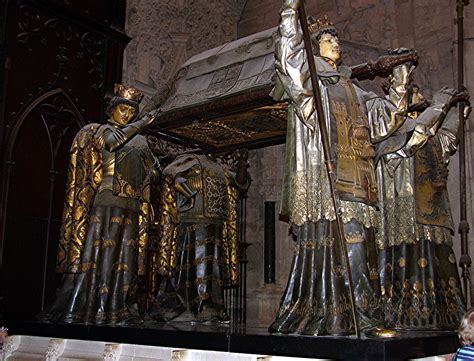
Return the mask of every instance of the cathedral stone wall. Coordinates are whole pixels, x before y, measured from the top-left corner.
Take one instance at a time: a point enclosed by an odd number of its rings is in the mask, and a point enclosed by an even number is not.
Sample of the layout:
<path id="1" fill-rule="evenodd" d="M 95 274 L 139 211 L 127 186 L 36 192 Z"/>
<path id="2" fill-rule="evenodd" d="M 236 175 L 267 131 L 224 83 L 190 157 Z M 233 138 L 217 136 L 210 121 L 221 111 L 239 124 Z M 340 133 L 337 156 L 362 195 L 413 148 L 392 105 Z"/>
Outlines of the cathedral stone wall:
<path id="1" fill-rule="evenodd" d="M 180 67 L 189 57 L 236 39 L 237 35 L 237 24 L 240 17 L 243 0 L 128 0 L 127 6 L 126 33 L 134 39 L 128 45 L 124 58 L 123 81 L 144 91 L 148 98 L 156 92 L 169 85 L 174 75 Z"/>
<path id="2" fill-rule="evenodd" d="M 277 26 L 281 0 L 128 0 L 126 32 L 133 38 L 126 51 L 124 62 L 124 82 L 142 89 L 150 96 L 171 81 L 173 75 L 189 57 L 232 40 Z M 327 14 L 339 29 L 340 37 L 354 45 L 383 49 L 400 47 L 415 48 L 421 57 L 414 78 L 427 98 L 443 86 L 456 87 L 456 0 L 322 0 L 307 2 L 307 12 L 316 17 Z M 250 323 L 269 324 L 273 318 L 286 283 L 292 256 L 292 241 L 289 237 L 287 225 L 277 220 L 276 234 L 277 238 L 276 251 L 277 263 L 276 284 L 264 284 L 263 274 L 264 201 L 275 201 L 278 212 L 283 174 L 284 145 L 250 151 L 250 171 L 253 181 L 249 191 L 248 208 L 247 241 L 253 243 L 248 250 L 249 265 L 248 294 L 248 319 Z M 474 3 L 465 8 L 465 84 L 474 94 Z M 466 127 L 468 170 L 468 221 L 473 226 L 471 192 L 474 144 L 472 140 L 473 115 Z M 455 224 L 459 221 L 459 204 L 458 163 L 456 155 L 451 161 L 451 174 L 449 188 Z M 345 54 L 347 64 L 360 58 Z M 459 260 L 460 241 L 456 238 L 455 248 Z"/>

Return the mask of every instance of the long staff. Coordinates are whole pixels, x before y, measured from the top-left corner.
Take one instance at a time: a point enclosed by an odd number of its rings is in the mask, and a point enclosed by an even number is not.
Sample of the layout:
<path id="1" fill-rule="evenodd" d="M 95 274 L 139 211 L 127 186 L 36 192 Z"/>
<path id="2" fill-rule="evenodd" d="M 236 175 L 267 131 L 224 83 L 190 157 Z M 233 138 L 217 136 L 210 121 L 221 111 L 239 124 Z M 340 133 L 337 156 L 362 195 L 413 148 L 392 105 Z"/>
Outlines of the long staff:
<path id="1" fill-rule="evenodd" d="M 299 7 L 299 17 L 300 23 L 303 33 L 303 38 L 308 61 L 314 98 L 323 148 L 325 160 L 330 186 L 331 194 L 335 211 L 339 238 L 343 254 L 349 287 L 352 312 L 355 328 L 356 337 L 360 339 L 360 334 L 358 318 L 356 312 L 354 288 L 347 247 L 341 215 L 341 209 L 338 195 L 335 190 L 336 174 L 335 164 L 331 157 L 331 152 L 328 133 L 323 108 L 318 78 L 315 65 L 310 36 L 308 28 L 306 12 L 303 0 L 301 0 Z"/>
<path id="2" fill-rule="evenodd" d="M 463 102 L 459 102 L 459 119 L 460 123 L 459 130 L 460 139 L 459 146 L 459 166 L 460 198 L 460 221 L 458 231 L 461 237 L 461 257 L 459 263 L 460 268 L 462 268 L 462 278 L 465 306 L 468 308 L 469 292 L 469 284 L 471 260 L 469 253 L 469 245 L 468 241 L 469 225 L 467 218 L 466 189 L 465 141 L 465 127 L 464 110 L 465 106 Z M 458 44 L 457 48 L 458 86 L 458 91 L 464 91 L 464 48 L 463 13 L 464 7 L 469 4 L 469 0 L 457 0 L 457 40 Z"/>

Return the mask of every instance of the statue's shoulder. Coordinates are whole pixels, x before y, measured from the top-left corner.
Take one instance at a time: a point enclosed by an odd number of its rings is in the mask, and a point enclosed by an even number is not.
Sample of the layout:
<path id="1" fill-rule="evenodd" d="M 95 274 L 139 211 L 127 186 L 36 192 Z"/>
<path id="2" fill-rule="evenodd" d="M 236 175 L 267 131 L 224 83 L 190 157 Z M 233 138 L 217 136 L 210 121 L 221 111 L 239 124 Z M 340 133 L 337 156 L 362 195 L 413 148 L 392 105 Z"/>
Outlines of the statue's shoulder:
<path id="1" fill-rule="evenodd" d="M 81 129 L 79 132 L 89 133 L 93 133 L 97 132 L 97 130 L 104 124 L 95 123 L 91 123 L 89 124 L 88 124 L 82 128 Z"/>
<path id="2" fill-rule="evenodd" d="M 76 145 L 82 148 L 88 145 L 97 134 L 98 132 L 103 126 L 102 124 L 94 123 L 90 123 L 80 129 L 76 136 L 74 141 L 74 145 Z"/>

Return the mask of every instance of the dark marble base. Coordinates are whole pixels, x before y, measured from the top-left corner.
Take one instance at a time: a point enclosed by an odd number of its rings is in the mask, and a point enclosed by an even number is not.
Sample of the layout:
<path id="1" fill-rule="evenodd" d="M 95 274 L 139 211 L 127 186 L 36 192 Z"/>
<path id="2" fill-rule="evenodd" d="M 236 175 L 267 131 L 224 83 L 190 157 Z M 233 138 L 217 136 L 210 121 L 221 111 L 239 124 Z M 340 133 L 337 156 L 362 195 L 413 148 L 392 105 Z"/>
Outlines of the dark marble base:
<path id="1" fill-rule="evenodd" d="M 411 332 L 403 333 L 399 337 L 388 339 L 322 336 L 318 337 L 269 334 L 265 328 L 234 327 L 199 324 L 193 325 L 186 323 L 153 323 L 136 326 L 111 326 L 58 324 L 35 322 L 8 322 L 9 334 L 15 334 L 123 343 L 134 344 L 243 353 L 314 358 L 326 358 L 340 360 L 376 361 L 395 360 L 402 360 L 454 353 L 458 346 L 458 340 L 456 332 Z"/>

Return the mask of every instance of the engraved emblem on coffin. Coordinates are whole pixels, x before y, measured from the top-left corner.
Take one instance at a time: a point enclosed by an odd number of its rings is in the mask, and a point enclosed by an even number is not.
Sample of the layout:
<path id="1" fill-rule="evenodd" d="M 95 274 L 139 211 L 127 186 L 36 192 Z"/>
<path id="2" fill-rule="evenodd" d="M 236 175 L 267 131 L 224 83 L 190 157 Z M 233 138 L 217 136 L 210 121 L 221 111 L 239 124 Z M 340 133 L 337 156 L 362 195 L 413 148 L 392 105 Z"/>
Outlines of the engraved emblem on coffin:
<path id="1" fill-rule="evenodd" d="M 225 67 L 219 70 L 214 74 L 212 79 L 205 93 L 205 98 L 213 98 L 224 94 L 233 88 L 237 82 L 239 78 L 243 65 L 242 61 L 241 63 L 232 64 Z"/>

